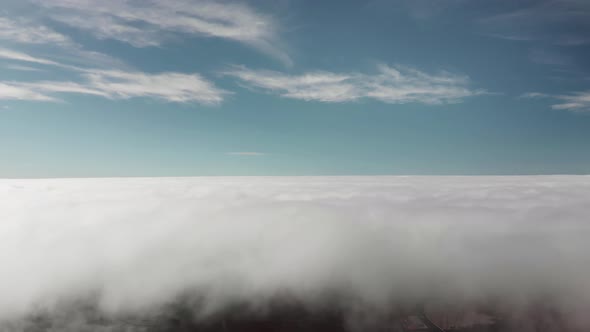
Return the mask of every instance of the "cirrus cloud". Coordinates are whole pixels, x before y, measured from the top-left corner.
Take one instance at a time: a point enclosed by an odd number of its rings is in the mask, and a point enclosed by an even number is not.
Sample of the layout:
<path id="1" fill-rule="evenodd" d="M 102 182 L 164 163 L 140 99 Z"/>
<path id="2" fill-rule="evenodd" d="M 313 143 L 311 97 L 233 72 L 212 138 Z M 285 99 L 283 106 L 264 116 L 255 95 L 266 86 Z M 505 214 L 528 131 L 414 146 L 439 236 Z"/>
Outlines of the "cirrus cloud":
<path id="1" fill-rule="evenodd" d="M 32 56 L 28 54 L 4 48 L 0 48 L 0 58 L 22 62 L 34 63 L 35 64 L 48 65 L 60 67 L 64 67 L 64 65 L 55 61 L 43 58 Z"/>
<path id="2" fill-rule="evenodd" d="M 228 152 L 225 154 L 232 156 L 264 156 L 267 154 L 262 152 L 246 151 L 237 151 L 235 152 Z"/>
<path id="3" fill-rule="evenodd" d="M 64 64 L 54 61 L 7 49 L 0 48 L 0 58 L 56 67 L 69 70 L 78 73 L 82 78 L 81 82 L 69 81 L 0 81 L 2 88 L 0 99 L 43 101 L 55 101 L 60 100 L 54 94 L 72 93 L 99 96 L 111 99 L 126 99 L 138 97 L 145 97 L 163 100 L 168 102 L 183 103 L 195 102 L 206 105 L 216 105 L 221 103 L 228 92 L 217 87 L 213 83 L 196 73 L 183 73 L 169 72 L 150 74 L 138 71 L 90 69 Z"/>
<path id="4" fill-rule="evenodd" d="M 153 74 L 134 72 L 95 70 L 82 75 L 87 79 L 80 83 L 68 81 L 4 82 L 0 82 L 3 91 L 0 94 L 0 99 L 7 99 L 43 101 L 55 101 L 60 99 L 54 95 L 58 94 L 69 93 L 100 96 L 110 99 L 127 99 L 139 97 L 151 98 L 176 103 L 197 103 L 207 105 L 217 105 L 223 101 L 223 97 L 227 92 L 218 88 L 198 74 L 165 73 Z"/>
<path id="5" fill-rule="evenodd" d="M 289 66 L 293 62 L 288 55 L 278 47 L 279 41 L 277 36 L 278 24 L 273 17 L 261 13 L 244 4 L 212 1 L 208 0 L 151 0 L 142 2 L 109 0 L 99 2 L 88 0 L 45 0 L 35 2 L 47 11 L 46 15 L 53 20 L 77 29 L 86 31 L 100 39 L 114 39 L 138 47 L 161 46 L 169 35 L 180 34 L 219 38 L 239 42 L 255 48 L 278 59 Z"/>
<path id="6" fill-rule="evenodd" d="M 0 82 L 0 100 L 18 100 L 41 101 L 55 101 L 55 99 L 50 96 L 45 94 L 37 89 L 33 89 L 18 85 L 19 84 L 13 84 L 2 82 Z"/>
<path id="7" fill-rule="evenodd" d="M 16 20 L 10 19 L 6 17 L 0 17 L 0 39 L 21 43 L 30 44 L 52 44 L 71 45 L 72 42 L 69 37 L 57 32 L 46 26 L 22 19 Z"/>
<path id="8" fill-rule="evenodd" d="M 558 110 L 565 110 L 575 112 L 590 112 L 590 91 L 580 91 L 567 94 L 555 95 L 536 92 L 525 93 L 520 97 L 527 98 L 548 98 L 557 101 L 551 105 L 551 108 Z"/>
<path id="9" fill-rule="evenodd" d="M 488 31 L 490 36 L 511 40 L 522 41 L 545 41 L 551 44 L 566 46 L 571 46 L 587 44 L 590 40 L 585 32 L 590 26 L 590 5 L 589 1 L 571 0 L 540 0 L 527 2 L 524 7 L 482 19 L 478 21 L 484 29 Z"/>
<path id="10" fill-rule="evenodd" d="M 237 66 L 222 73 L 237 78 L 246 86 L 282 96 L 282 97 L 309 101 L 332 102 L 348 102 L 366 98 L 393 104 L 414 103 L 439 104 L 460 102 L 464 98 L 486 93 L 485 91 L 469 88 L 469 77 L 443 72 L 436 74 L 429 74 L 413 68 L 400 66 L 396 67 L 380 64 L 376 74 L 346 73 L 337 73 L 322 71 L 309 72 L 299 75 L 290 75 L 276 71 L 264 70 L 255 70 L 242 66 Z"/>

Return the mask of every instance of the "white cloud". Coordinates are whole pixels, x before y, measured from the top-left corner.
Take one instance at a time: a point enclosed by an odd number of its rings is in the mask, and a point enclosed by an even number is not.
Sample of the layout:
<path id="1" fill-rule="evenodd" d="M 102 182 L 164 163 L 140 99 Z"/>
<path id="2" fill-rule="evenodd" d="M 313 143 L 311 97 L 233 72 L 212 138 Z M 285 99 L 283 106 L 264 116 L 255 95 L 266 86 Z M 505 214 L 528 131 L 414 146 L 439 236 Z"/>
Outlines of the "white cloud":
<path id="1" fill-rule="evenodd" d="M 583 92 L 578 92 L 567 95 L 561 95 L 554 97 L 561 101 L 560 103 L 552 105 L 552 108 L 562 110 L 566 110 L 576 112 L 590 112 L 590 91 Z"/>
<path id="2" fill-rule="evenodd" d="M 326 72 L 314 72 L 308 73 L 298 76 L 290 76 L 279 72 L 264 70 L 251 70 L 244 67 L 238 67 L 233 70 L 223 73 L 228 75 L 233 76 L 250 85 L 271 92 L 277 93 L 285 97 L 307 100 L 316 100 L 328 102 L 338 102 L 354 100 L 359 98 L 356 86 L 350 82 L 353 76 L 347 75 L 343 75 Z"/>
<path id="3" fill-rule="evenodd" d="M 167 35 L 179 33 L 200 36 L 227 39 L 247 44 L 275 57 L 287 64 L 291 63 L 290 57 L 276 46 L 279 42 L 276 35 L 278 28 L 276 21 L 271 17 L 257 12 L 245 4 L 199 0 L 153 0 L 137 2 L 112 0 L 98 2 L 87 0 L 45 0 L 36 2 L 47 9 L 47 13 L 52 19 L 75 28 L 88 31 L 99 38 L 119 40 L 137 47 L 158 46 L 165 41 Z"/>
<path id="4" fill-rule="evenodd" d="M 527 3 L 519 9 L 507 12 L 480 20 L 480 24 L 488 31 L 490 36 L 512 40 L 531 41 L 535 40 L 544 41 L 558 45 L 581 45 L 590 42 L 585 32 L 590 28 L 590 2 L 583 0 L 540 0 Z"/>
<path id="5" fill-rule="evenodd" d="M 587 309 L 590 304 L 590 222 L 590 176 L 534 177 L 331 177 L 91 179 L 0 180 L 0 272 L 1 278 L 0 322 L 25 316 L 36 310 L 59 307 L 60 303 L 95 296 L 99 308 L 109 313 L 137 313 L 168 303 L 183 293 L 196 294 L 202 302 L 191 310 L 215 311 L 237 303 L 249 304 L 260 310 L 279 294 L 287 294 L 313 309 L 330 297 L 344 308 L 391 313 L 393 309 L 410 308 L 424 301 L 447 307 L 470 308 L 485 304 L 487 309 L 507 313 L 507 321 L 521 317 L 539 318 L 541 308 L 550 307 L 551 317 L 559 316 L 562 324 L 572 324 L 571 329 L 558 328 L 554 331 L 589 331 Z M 84 316 L 65 312 L 61 319 L 81 322 Z M 57 330 L 85 331 L 90 329 L 53 327 Z"/>
<path id="6" fill-rule="evenodd" d="M 12 84 L 9 84 L 4 82 L 0 82 L 0 100 L 21 100 L 44 101 L 55 101 L 56 99 L 37 91 L 36 90 Z"/>
<path id="7" fill-rule="evenodd" d="M 87 50 L 66 36 L 46 26 L 36 22 L 33 18 L 26 19 L 22 18 L 16 20 L 5 17 L 0 17 L 0 39 L 6 40 L 12 43 L 23 44 L 31 44 L 35 46 L 43 45 L 46 49 L 53 50 L 61 60 L 65 59 L 72 63 L 94 67 L 99 67 L 122 68 L 126 67 L 121 61 L 103 53 Z M 27 61 L 25 58 L 20 61 Z M 57 63 L 52 61 L 54 66 Z M 63 64 L 62 67 L 67 67 Z"/>
<path id="8" fill-rule="evenodd" d="M 559 95 L 555 95 L 535 92 L 526 93 L 520 96 L 526 98 L 544 98 L 551 99 L 559 101 L 550 106 L 554 109 L 561 110 L 565 110 L 575 112 L 590 112 L 590 91 L 585 91 L 581 92 L 576 92 L 568 94 Z"/>
<path id="9" fill-rule="evenodd" d="M 70 45 L 71 41 L 68 37 L 53 30 L 45 26 L 21 19 L 15 20 L 4 17 L 0 17 L 0 39 L 21 43 L 32 44 L 47 44 Z"/>
<path id="10" fill-rule="evenodd" d="M 38 91 L 41 93 L 69 93 L 84 94 L 101 96 L 106 97 L 111 97 L 106 93 L 94 88 L 73 82 L 63 81 L 37 81 L 35 82 L 13 82 L 14 85 L 23 88 L 28 89 L 32 91 Z"/>
<path id="11" fill-rule="evenodd" d="M 0 95 L 0 99 L 39 100 L 58 100 L 52 94 L 73 93 L 100 96 L 111 99 L 127 99 L 137 97 L 153 98 L 176 103 L 189 103 L 194 102 L 206 105 L 215 105 L 223 102 L 223 97 L 227 92 L 218 88 L 212 83 L 197 74 L 165 73 L 151 74 L 136 72 L 132 72 L 100 70 L 85 70 L 82 75 L 87 79 L 81 83 L 65 81 L 7 82 L 3 82 L 3 87 L 14 92 Z"/>
<path id="12" fill-rule="evenodd" d="M 355 73 L 309 72 L 301 75 L 290 75 L 275 71 L 261 70 L 254 70 L 241 66 L 224 72 L 225 75 L 229 75 L 237 78 L 248 86 L 272 93 L 276 93 L 283 97 L 310 101 L 333 102 L 344 102 L 353 101 L 363 98 L 369 98 L 388 103 L 398 104 L 415 102 L 429 104 L 437 104 L 458 102 L 467 97 L 485 93 L 481 90 L 475 90 L 468 88 L 469 82 L 467 77 L 448 73 L 430 74 L 411 68 L 379 65 L 377 74 L 372 75 Z"/>
<path id="13" fill-rule="evenodd" d="M 164 100 L 172 102 L 196 102 L 204 104 L 219 104 L 223 99 L 223 95 L 228 93 L 218 88 L 212 83 L 206 80 L 198 74 L 167 73 L 151 74 L 135 72 L 98 70 L 94 71 L 88 71 L 85 75 L 88 79 L 88 86 L 99 91 L 103 92 L 112 98 L 150 97 Z"/>
<path id="14" fill-rule="evenodd" d="M 227 155 L 238 156 L 263 156 L 267 153 L 248 151 L 240 151 L 238 152 L 230 152 L 226 153 Z"/>
<path id="15" fill-rule="evenodd" d="M 0 92 L 0 99 L 33 100 L 55 101 L 60 99 L 51 95 L 57 93 L 71 93 L 101 96 L 111 99 L 127 99 L 137 97 L 145 97 L 163 100 L 170 102 L 183 103 L 194 102 L 207 105 L 213 105 L 220 104 L 228 92 L 216 87 L 213 83 L 207 80 L 197 73 L 189 74 L 170 72 L 151 74 L 135 71 L 92 69 L 87 69 L 69 65 L 11 50 L 0 48 L 0 58 L 58 67 L 71 70 L 81 75 L 84 80 L 80 82 L 64 81 L 34 81 L 30 82 L 0 81 L 5 92 Z"/>
<path id="16" fill-rule="evenodd" d="M 537 92 L 528 92 L 530 93 L 525 93 L 520 96 L 520 98 L 531 98 L 529 99 L 538 98 L 545 98 L 551 96 L 546 94 Z"/>
<path id="17" fill-rule="evenodd" d="M 107 55 L 101 53 L 83 50 L 75 46 L 67 48 L 69 55 L 61 55 L 60 58 L 69 58 L 70 62 L 81 65 L 92 65 L 95 67 L 102 67 L 106 66 L 113 67 L 124 67 L 121 62 Z M 41 57 L 35 56 L 22 52 L 0 47 L 0 59 L 4 59 L 13 61 L 26 62 L 33 64 L 52 66 L 64 69 L 78 71 L 82 71 L 86 70 L 77 65 L 68 64 Z M 41 69 L 9 64 L 6 67 L 19 70 L 40 71 Z"/>
<path id="18" fill-rule="evenodd" d="M 61 67 L 68 67 L 60 63 L 50 60 L 42 58 L 32 56 L 25 53 L 3 48 L 0 48 L 0 58 L 11 60 L 26 62 L 40 64 L 45 65 L 49 65 Z"/>
<path id="19" fill-rule="evenodd" d="M 10 70 L 20 71 L 24 71 L 35 72 L 43 71 L 43 69 L 38 68 L 29 66 L 25 66 L 16 64 L 6 64 L 8 65 L 4 65 L 3 67 Z"/>

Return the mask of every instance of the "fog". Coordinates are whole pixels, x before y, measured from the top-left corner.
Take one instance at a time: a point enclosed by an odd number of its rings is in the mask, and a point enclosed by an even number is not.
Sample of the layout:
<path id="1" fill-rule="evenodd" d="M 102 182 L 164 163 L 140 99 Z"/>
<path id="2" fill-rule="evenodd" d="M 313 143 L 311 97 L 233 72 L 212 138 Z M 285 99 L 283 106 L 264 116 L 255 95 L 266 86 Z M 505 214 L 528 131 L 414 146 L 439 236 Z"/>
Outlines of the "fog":
<path id="1" fill-rule="evenodd" d="M 312 311 L 335 307 L 344 312 L 350 331 L 397 311 L 427 306 L 436 310 L 484 308 L 509 317 L 515 331 L 535 330 L 532 312 L 541 306 L 559 314 L 560 323 L 573 331 L 590 331 L 590 176 L 532 176 L 524 177 L 253 177 L 0 180 L 0 331 L 24 331 L 41 312 L 49 318 L 45 331 L 134 331 L 132 326 L 121 327 L 123 317 L 155 318 L 174 303 L 183 303 L 197 322 L 227 311 L 237 305 L 264 316 L 279 299 L 287 299 Z M 88 322 L 88 314 L 79 314 L 86 305 L 113 323 L 97 324 Z"/>

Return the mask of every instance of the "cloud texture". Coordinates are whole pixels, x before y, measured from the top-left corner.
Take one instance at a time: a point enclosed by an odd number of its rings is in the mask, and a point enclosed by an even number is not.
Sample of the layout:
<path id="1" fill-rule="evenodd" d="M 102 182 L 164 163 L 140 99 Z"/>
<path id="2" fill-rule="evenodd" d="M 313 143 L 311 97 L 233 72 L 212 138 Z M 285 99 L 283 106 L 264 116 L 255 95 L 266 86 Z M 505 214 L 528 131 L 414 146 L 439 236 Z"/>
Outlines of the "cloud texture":
<path id="1" fill-rule="evenodd" d="M 169 102 L 184 103 L 193 102 L 208 105 L 216 105 L 221 103 L 228 92 L 217 87 L 211 82 L 196 73 L 189 74 L 172 72 L 154 73 L 146 73 L 138 71 L 124 70 L 87 69 L 76 66 L 63 64 L 50 60 L 31 56 L 27 54 L 0 48 L 0 58 L 45 65 L 62 68 L 78 73 L 85 81 L 32 81 L 28 82 L 16 81 L 0 81 L 0 99 L 15 100 L 54 101 L 60 100 L 56 94 L 70 93 L 99 96 L 111 99 L 126 99 L 138 97 L 154 98 Z"/>
<path id="2" fill-rule="evenodd" d="M 2 294 L 0 301 L 0 320 L 10 325 L 40 308 L 55 308 L 65 301 L 93 296 L 100 310 L 109 314 L 134 314 L 153 310 L 190 291 L 204 300 L 198 315 L 208 315 L 240 302 L 258 308 L 268 305 L 276 294 L 288 294 L 311 308 L 331 296 L 347 308 L 369 308 L 373 313 L 430 302 L 447 307 L 489 305 L 513 318 L 527 315 L 527 309 L 541 302 L 564 317 L 570 331 L 586 331 L 590 324 L 586 314 L 590 304 L 590 223 L 590 177 L 580 176 L 553 177 L 375 177 L 99 179 L 0 180 L 0 267 Z M 528 331 L 524 324 L 517 331 Z"/>
<path id="3" fill-rule="evenodd" d="M 246 86 L 272 93 L 288 98 L 310 101 L 333 102 L 348 102 L 366 98 L 394 104 L 412 103 L 439 104 L 459 102 L 464 98 L 485 93 L 485 91 L 469 88 L 469 77 L 443 72 L 436 74 L 430 74 L 411 68 L 398 66 L 394 67 L 382 64 L 378 66 L 378 73 L 374 74 L 346 73 L 337 73 L 322 71 L 310 72 L 299 75 L 290 75 L 279 72 L 266 70 L 254 70 L 239 66 L 225 72 L 225 74 L 241 80 Z"/>
<path id="4" fill-rule="evenodd" d="M 242 3 L 232 3 L 221 1 L 199 0 L 152 0 L 139 2 L 133 1 L 115 1 L 111 0 L 98 2 L 85 0 L 50 0 L 48 1 L 35 1 L 47 11 L 47 15 L 53 20 L 77 29 L 88 31 L 99 39 L 113 39 L 138 47 L 159 46 L 176 34 L 186 34 L 194 36 L 219 38 L 242 43 L 256 48 L 288 64 L 292 62 L 287 54 L 278 47 L 278 25 L 272 17 L 265 15 Z"/>

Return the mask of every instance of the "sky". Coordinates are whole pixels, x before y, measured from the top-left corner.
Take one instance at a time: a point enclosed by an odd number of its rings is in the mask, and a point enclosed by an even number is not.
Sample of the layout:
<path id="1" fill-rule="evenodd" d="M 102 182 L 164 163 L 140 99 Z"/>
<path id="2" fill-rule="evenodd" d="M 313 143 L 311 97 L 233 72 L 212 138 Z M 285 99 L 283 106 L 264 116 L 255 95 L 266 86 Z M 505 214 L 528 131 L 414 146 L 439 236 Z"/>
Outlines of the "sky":
<path id="1" fill-rule="evenodd" d="M 241 1 L 173 0 L 3 0 L 0 9 L 0 178 L 65 177 L 245 175 L 375 175 L 588 174 L 590 167 L 590 2 L 582 0 L 493 1 L 475 0 L 417 0 L 317 1 L 307 0 Z"/>

